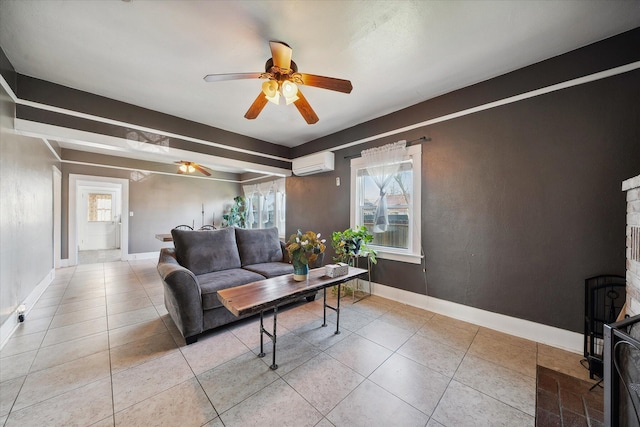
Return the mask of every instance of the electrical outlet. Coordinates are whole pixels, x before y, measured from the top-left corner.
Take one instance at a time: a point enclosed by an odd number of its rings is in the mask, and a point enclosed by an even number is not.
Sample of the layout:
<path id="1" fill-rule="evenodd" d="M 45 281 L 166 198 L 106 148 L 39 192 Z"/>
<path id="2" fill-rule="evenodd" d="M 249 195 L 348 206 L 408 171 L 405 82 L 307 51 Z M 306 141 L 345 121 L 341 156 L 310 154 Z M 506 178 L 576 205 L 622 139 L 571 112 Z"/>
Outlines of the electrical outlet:
<path id="1" fill-rule="evenodd" d="M 340 184 L 340 177 L 336 177 L 336 186 L 340 186 L 341 182 Z"/>

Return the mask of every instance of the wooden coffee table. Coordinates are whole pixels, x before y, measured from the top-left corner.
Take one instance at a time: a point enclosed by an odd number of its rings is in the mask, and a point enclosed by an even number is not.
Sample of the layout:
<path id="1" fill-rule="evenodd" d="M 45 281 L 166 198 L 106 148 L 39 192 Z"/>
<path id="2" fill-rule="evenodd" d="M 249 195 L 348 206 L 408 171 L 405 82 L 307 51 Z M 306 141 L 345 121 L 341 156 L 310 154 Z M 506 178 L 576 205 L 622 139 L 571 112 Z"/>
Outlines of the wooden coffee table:
<path id="1" fill-rule="evenodd" d="M 333 278 L 325 276 L 325 268 L 311 269 L 307 280 L 300 282 L 294 281 L 292 274 L 272 278 L 218 291 L 218 298 L 227 309 L 236 316 L 240 316 L 260 313 L 260 358 L 265 356 L 263 345 L 263 335 L 267 335 L 273 341 L 273 353 L 271 369 L 274 370 L 278 368 L 276 362 L 277 318 L 278 307 L 299 298 L 313 295 L 320 290 L 324 290 L 323 311 L 323 327 L 327 327 L 326 318 L 326 308 L 333 310 L 337 313 L 336 329 L 335 334 L 340 334 L 339 325 L 341 284 L 362 275 L 367 274 L 367 270 L 353 267 L 349 267 L 348 274 Z M 328 305 L 326 301 L 326 288 L 338 285 L 337 302 L 336 307 Z M 264 329 L 264 313 L 273 308 L 273 329 L 271 333 Z"/>

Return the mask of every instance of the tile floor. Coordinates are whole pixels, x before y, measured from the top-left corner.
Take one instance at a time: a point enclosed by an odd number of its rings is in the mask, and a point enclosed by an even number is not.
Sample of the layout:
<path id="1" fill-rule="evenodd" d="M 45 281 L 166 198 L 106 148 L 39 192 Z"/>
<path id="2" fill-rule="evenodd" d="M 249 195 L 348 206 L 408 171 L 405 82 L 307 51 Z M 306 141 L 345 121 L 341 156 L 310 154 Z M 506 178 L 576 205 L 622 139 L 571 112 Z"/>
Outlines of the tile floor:
<path id="1" fill-rule="evenodd" d="M 112 262 L 121 260 L 121 249 L 110 249 L 106 250 L 88 250 L 78 251 L 78 264 L 83 265 L 87 264 L 100 263 Z"/>
<path id="2" fill-rule="evenodd" d="M 322 329 L 322 300 L 290 307 L 279 312 L 278 371 L 269 370 L 270 350 L 264 360 L 257 357 L 259 338 L 257 319 L 248 319 L 202 336 L 198 342 L 187 347 L 163 306 L 162 286 L 153 260 L 89 264 L 56 271 L 56 278 L 0 353 L 0 425 L 11 426 L 255 426 L 426 426 L 430 427 L 493 426 L 535 426 L 536 364 L 588 379 L 588 374 L 578 363 L 581 356 L 373 296 L 354 304 L 344 298 L 341 316 L 341 335 L 333 335 L 335 324 Z"/>

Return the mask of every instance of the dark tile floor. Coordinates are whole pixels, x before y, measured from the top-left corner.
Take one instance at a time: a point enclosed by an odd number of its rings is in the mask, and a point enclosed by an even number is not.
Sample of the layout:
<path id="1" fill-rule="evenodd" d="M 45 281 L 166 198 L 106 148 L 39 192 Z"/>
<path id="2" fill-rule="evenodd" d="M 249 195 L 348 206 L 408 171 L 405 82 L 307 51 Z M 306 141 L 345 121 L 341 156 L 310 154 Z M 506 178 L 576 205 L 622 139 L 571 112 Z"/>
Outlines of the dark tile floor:
<path id="1" fill-rule="evenodd" d="M 603 404 L 604 400 L 603 389 L 597 386 L 591 390 L 593 383 L 576 378 L 541 366 L 537 366 L 537 389 L 536 412 L 536 426 L 541 427 L 583 427 L 587 426 L 594 427 L 604 426 Z"/>

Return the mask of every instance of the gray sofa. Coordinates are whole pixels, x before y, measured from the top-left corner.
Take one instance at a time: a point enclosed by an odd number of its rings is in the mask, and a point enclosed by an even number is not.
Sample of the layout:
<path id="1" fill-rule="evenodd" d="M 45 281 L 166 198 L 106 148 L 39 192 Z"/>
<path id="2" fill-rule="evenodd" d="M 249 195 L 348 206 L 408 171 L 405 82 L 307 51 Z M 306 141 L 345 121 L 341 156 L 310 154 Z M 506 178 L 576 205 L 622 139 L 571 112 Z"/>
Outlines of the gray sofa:
<path id="1" fill-rule="evenodd" d="M 218 290 L 241 285 L 267 278 L 293 273 L 293 267 L 288 261 L 287 253 L 278 237 L 277 228 L 254 230 L 235 228 L 226 228 L 219 230 L 207 231 L 171 230 L 175 248 L 162 248 L 157 268 L 164 284 L 164 299 L 167 310 L 188 344 L 196 342 L 200 333 L 234 321 L 238 319 L 222 305 L 217 296 Z M 322 262 L 321 256 L 315 265 L 320 266 Z M 312 301 L 315 296 L 306 298 Z"/>

